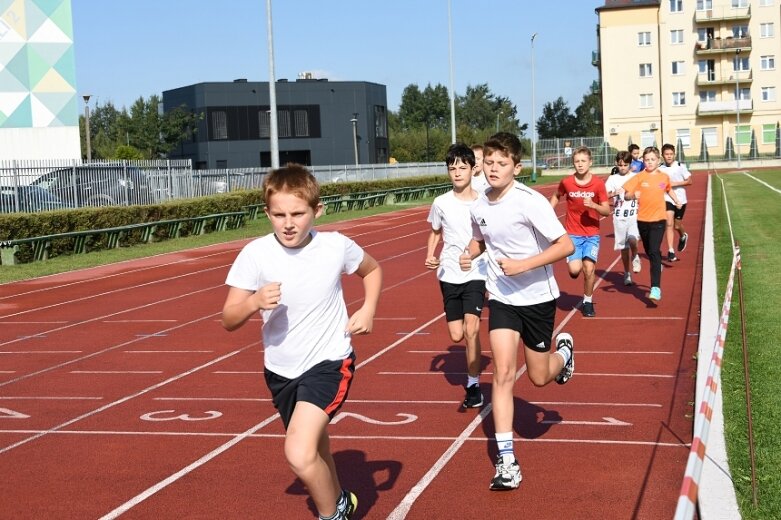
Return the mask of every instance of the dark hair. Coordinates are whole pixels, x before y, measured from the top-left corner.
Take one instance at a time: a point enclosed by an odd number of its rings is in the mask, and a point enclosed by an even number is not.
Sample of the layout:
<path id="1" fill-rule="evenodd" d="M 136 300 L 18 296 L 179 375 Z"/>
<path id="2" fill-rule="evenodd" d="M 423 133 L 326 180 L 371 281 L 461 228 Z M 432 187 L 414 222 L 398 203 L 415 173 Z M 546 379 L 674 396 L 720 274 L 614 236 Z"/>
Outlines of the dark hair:
<path id="1" fill-rule="evenodd" d="M 446 166 L 451 166 L 460 160 L 465 164 L 469 164 L 470 167 L 474 167 L 476 163 L 475 155 L 472 148 L 469 147 L 462 143 L 452 144 L 448 149 L 445 159 Z"/>
<path id="2" fill-rule="evenodd" d="M 293 194 L 307 202 L 310 207 L 316 208 L 320 202 L 320 196 L 319 185 L 316 179 L 309 170 L 300 164 L 288 163 L 286 166 L 272 171 L 266 176 L 263 183 L 264 199 L 266 204 L 268 205 L 273 194 L 282 192 Z"/>
<path id="3" fill-rule="evenodd" d="M 631 153 L 628 151 L 620 151 L 616 154 L 615 159 L 615 163 L 622 162 L 623 162 L 628 165 L 631 164 L 632 158 L 633 160 Z"/>
<path id="4" fill-rule="evenodd" d="M 485 142 L 484 146 L 485 154 L 488 155 L 494 151 L 499 151 L 511 157 L 515 166 L 521 162 L 522 147 L 519 139 L 516 135 L 506 132 L 500 132 L 493 135 Z"/>
<path id="5" fill-rule="evenodd" d="M 635 144 L 631 144 L 628 146 L 628 150 L 630 153 L 635 150 L 640 150 L 640 149 L 639 145 Z"/>
<path id="6" fill-rule="evenodd" d="M 669 143 L 667 143 L 663 145 L 661 149 L 662 151 L 662 153 L 667 150 L 671 150 L 671 151 L 675 152 L 675 146 Z"/>

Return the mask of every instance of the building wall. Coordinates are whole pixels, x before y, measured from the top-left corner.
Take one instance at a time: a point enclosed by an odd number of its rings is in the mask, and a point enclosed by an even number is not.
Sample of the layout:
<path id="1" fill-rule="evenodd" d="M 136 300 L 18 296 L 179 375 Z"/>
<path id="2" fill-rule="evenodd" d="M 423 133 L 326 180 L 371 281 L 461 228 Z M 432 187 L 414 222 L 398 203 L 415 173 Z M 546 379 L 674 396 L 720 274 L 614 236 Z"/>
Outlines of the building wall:
<path id="1" fill-rule="evenodd" d="M 18 0 L 11 2 L 0 2 L 0 142 L 0 160 L 13 159 L 79 158 L 80 154 L 78 119 L 78 99 L 75 86 L 76 75 L 74 57 L 71 0 Z"/>
<path id="2" fill-rule="evenodd" d="M 704 131 L 708 140 L 707 149 L 710 154 L 724 155 L 727 137 L 735 139 L 736 123 L 740 121 L 740 152 L 745 156 L 749 151 L 751 132 L 755 134 L 759 153 L 773 153 L 775 146 L 772 130 L 781 118 L 781 10 L 778 0 L 746 0 L 743 7 L 732 8 L 732 0 L 712 0 L 711 7 L 697 10 L 697 0 L 681 0 L 681 12 L 672 12 L 670 0 L 658 2 L 621 3 L 612 1 L 597 9 L 599 17 L 599 64 L 604 113 L 605 139 L 618 148 L 624 148 L 630 141 L 642 145 L 684 142 L 686 156 L 699 155 Z M 749 70 L 734 71 L 733 62 L 736 56 L 748 59 Z M 741 89 L 750 89 L 747 98 L 738 104 L 735 98 L 736 78 Z M 651 94 L 653 106 L 641 107 L 641 94 Z M 650 64 L 651 76 L 641 77 L 640 64 Z M 651 35 L 647 45 L 640 45 L 639 32 Z M 772 24 L 773 34 L 763 36 L 763 24 Z M 763 100 L 763 89 L 774 89 L 770 100 Z M 732 34 L 737 26 L 745 26 L 748 34 Z M 763 70 L 762 64 L 772 61 L 774 65 Z M 673 40 L 671 31 L 678 31 L 678 41 Z M 678 70 L 673 74 L 674 61 Z M 705 70 L 700 72 L 701 61 Z M 710 70 L 707 61 L 712 60 Z"/>
<path id="3" fill-rule="evenodd" d="M 290 160 L 310 165 L 342 165 L 355 163 L 352 118 L 357 120 L 359 164 L 387 162 L 390 156 L 387 135 L 387 100 L 385 86 L 366 82 L 331 82 L 326 80 L 300 79 L 296 81 L 279 80 L 276 84 L 276 98 L 280 131 L 279 146 L 281 165 Z M 184 143 L 170 154 L 171 158 L 191 159 L 197 168 L 232 168 L 266 166 L 270 165 L 270 143 L 268 131 L 269 88 L 267 82 L 252 82 L 237 80 L 233 82 L 201 83 L 163 92 L 164 110 L 169 111 L 182 105 L 204 115 L 192 140 Z M 216 117 L 226 117 L 226 134 L 217 127 Z M 301 120 L 295 118 L 306 112 L 305 131 L 300 127 Z M 289 132 L 286 137 L 284 118 L 290 116 Z M 224 112 L 225 116 L 217 116 L 216 112 Z"/>

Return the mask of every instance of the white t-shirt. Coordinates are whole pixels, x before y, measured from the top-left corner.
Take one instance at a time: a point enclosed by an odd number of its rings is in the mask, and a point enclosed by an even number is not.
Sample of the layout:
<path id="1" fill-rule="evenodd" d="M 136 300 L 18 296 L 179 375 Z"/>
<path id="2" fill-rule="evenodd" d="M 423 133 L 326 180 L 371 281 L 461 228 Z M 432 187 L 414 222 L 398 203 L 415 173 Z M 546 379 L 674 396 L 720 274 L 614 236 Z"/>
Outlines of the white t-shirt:
<path id="1" fill-rule="evenodd" d="M 691 174 L 686 167 L 686 166 L 675 160 L 670 166 L 662 165 L 658 168 L 667 174 L 671 182 L 681 182 L 690 178 Z M 679 201 L 682 205 L 687 203 L 687 199 L 685 187 L 681 186 L 677 186 L 673 188 Z M 665 192 L 665 201 L 668 202 L 673 203 L 672 198 Z"/>
<path id="2" fill-rule="evenodd" d="M 550 246 L 550 242 L 566 234 L 565 230 L 547 199 L 539 193 L 516 181 L 513 187 L 498 201 L 492 202 L 481 196 L 472 207 L 472 232 L 475 239 L 485 242 L 488 268 L 486 286 L 490 298 L 513 306 L 526 306 L 550 301 L 560 296 L 551 265 L 546 265 L 515 276 L 505 276 L 497 262 L 500 258 L 523 259 L 538 254 Z"/>
<path id="3" fill-rule="evenodd" d="M 618 174 L 609 176 L 605 182 L 607 193 L 617 192 L 613 199 L 614 204 L 612 213 L 614 221 L 629 221 L 637 219 L 637 200 L 628 201 L 624 199 L 624 193 L 623 186 L 628 180 L 637 175 L 635 172 L 630 172 L 625 175 Z"/>
<path id="4" fill-rule="evenodd" d="M 440 266 L 437 272 L 437 276 L 440 281 L 455 284 L 462 284 L 472 280 L 485 280 L 486 272 L 485 255 L 481 255 L 472 262 L 472 269 L 466 272 L 461 270 L 459 263 L 459 259 L 472 238 L 472 233 L 470 209 L 477 199 L 470 201 L 464 201 L 457 198 L 452 190 L 435 198 L 427 219 L 434 231 L 442 229 L 443 246 L 440 256 Z"/>
<path id="5" fill-rule="evenodd" d="M 484 193 L 490 186 L 484 173 L 479 174 L 481 175 L 476 176 L 472 175 L 470 182 L 472 189 L 476 191 L 480 194 Z"/>
<path id="6" fill-rule="evenodd" d="M 347 358 L 352 351 L 349 335 L 344 332 L 348 319 L 341 283 L 342 273 L 351 274 L 357 270 L 364 257 L 364 251 L 354 241 L 336 232 L 313 232 L 311 242 L 301 249 L 285 248 L 279 244 L 273 233 L 254 240 L 245 246 L 237 257 L 227 276 L 226 285 L 252 291 L 273 282 L 281 282 L 281 304 L 273 310 L 261 311 L 263 322 L 264 363 L 266 368 L 277 374 L 289 379 L 297 377 L 313 366 L 325 360 L 338 360 Z"/>

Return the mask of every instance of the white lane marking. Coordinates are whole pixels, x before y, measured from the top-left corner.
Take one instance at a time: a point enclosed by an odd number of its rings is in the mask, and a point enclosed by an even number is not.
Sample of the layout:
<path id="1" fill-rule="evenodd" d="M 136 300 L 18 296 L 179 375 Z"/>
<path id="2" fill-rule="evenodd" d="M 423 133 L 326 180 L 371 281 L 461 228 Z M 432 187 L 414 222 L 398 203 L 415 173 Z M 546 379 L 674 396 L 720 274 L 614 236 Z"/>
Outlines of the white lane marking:
<path id="1" fill-rule="evenodd" d="M 672 378 L 676 377 L 675 375 L 657 374 L 638 374 L 616 373 L 591 373 L 575 372 L 572 377 L 579 376 L 585 376 L 608 377 L 632 377 L 655 378 Z"/>
<path id="2" fill-rule="evenodd" d="M 0 351 L 0 354 L 6 355 L 11 354 L 68 354 L 81 353 L 84 351 L 78 350 L 53 350 L 51 351 Z"/>
<path id="3" fill-rule="evenodd" d="M 262 374 L 265 372 L 261 371 L 214 371 L 211 373 L 218 374 L 238 375 L 249 374 Z"/>
<path id="4" fill-rule="evenodd" d="M 122 320 L 103 320 L 102 323 L 175 323 L 179 320 L 171 319 L 126 319 Z"/>
<path id="5" fill-rule="evenodd" d="M 75 374 L 161 374 L 163 371 L 134 371 L 128 370 L 124 371 L 118 370 L 113 371 L 111 370 L 77 370 L 69 372 Z"/>
<path id="6" fill-rule="evenodd" d="M 132 354 L 140 354 L 173 353 L 181 353 L 185 354 L 192 353 L 213 353 L 213 350 L 128 350 L 123 353 Z"/>
<path id="7" fill-rule="evenodd" d="M 768 188 L 778 193 L 781 193 L 779 189 L 774 187 L 758 178 L 753 176 L 746 172 L 743 172 L 744 175 L 767 187 Z"/>
<path id="8" fill-rule="evenodd" d="M 541 423 L 544 424 L 569 425 L 579 425 L 602 426 L 632 426 L 632 423 L 625 422 L 611 417 L 603 417 L 601 421 L 589 421 L 567 420 L 542 420 Z"/>
<path id="9" fill-rule="evenodd" d="M 26 419 L 31 416 L 6 408 L 0 407 L 0 419 Z"/>
<path id="10" fill-rule="evenodd" d="M 61 324 L 68 323 L 68 321 L 2 321 L 3 324 L 9 324 L 22 325 L 33 324 L 38 325 L 43 324 L 47 325 L 52 324 Z"/>
<path id="11" fill-rule="evenodd" d="M 0 400 L 100 400 L 105 399 L 102 397 L 73 396 L 0 396 Z"/>
<path id="12" fill-rule="evenodd" d="M 629 320 L 633 321 L 642 320 L 661 320 L 665 321 L 674 320 L 681 320 L 688 319 L 683 317 L 669 316 L 596 316 L 588 318 L 591 320 Z"/>
<path id="13" fill-rule="evenodd" d="M 395 414 L 398 417 L 402 417 L 402 419 L 395 421 L 381 421 L 377 419 L 373 419 L 364 415 L 350 412 L 340 412 L 332 419 L 330 424 L 335 424 L 342 421 L 344 419 L 350 417 L 370 424 L 387 426 L 390 425 L 398 425 L 407 424 L 415 421 L 418 417 L 414 414 L 400 413 Z"/>

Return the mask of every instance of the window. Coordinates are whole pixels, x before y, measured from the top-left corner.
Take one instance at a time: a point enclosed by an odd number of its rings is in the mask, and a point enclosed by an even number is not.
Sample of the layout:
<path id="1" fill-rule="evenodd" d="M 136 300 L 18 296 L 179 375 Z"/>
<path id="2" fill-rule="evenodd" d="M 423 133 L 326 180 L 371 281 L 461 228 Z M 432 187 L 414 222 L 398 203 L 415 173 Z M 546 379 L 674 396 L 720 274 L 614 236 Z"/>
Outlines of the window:
<path id="1" fill-rule="evenodd" d="M 759 6 L 772 6 L 773 4 L 773 0 L 760 0 L 759 2 Z"/>
<path id="2" fill-rule="evenodd" d="M 718 147 L 718 136 L 716 127 L 703 127 L 702 130 L 702 135 L 706 145 L 709 149 Z"/>
<path id="3" fill-rule="evenodd" d="M 683 106 L 686 104 L 685 101 L 685 92 L 680 91 L 682 92 L 674 92 L 672 93 L 673 97 L 673 106 Z"/>
<path id="4" fill-rule="evenodd" d="M 761 70 L 775 70 L 775 60 L 774 55 L 767 55 L 765 56 L 761 56 L 760 60 L 761 66 Z"/>
<path id="5" fill-rule="evenodd" d="M 224 140 L 228 139 L 227 122 L 227 112 L 222 110 L 216 110 L 211 113 L 212 119 L 212 133 L 211 138 L 215 140 Z"/>
<path id="6" fill-rule="evenodd" d="M 774 23 L 760 23 L 760 38 L 772 38 L 774 35 Z"/>
<path id="7" fill-rule="evenodd" d="M 769 87 L 762 87 L 761 92 L 761 98 L 763 102 L 772 102 L 776 101 L 776 86 L 771 86 Z"/>
<path id="8" fill-rule="evenodd" d="M 732 36 L 735 38 L 743 38 L 748 36 L 748 25 L 736 25 L 732 27 Z"/>
<path id="9" fill-rule="evenodd" d="M 751 129 L 750 125 L 741 125 L 736 127 L 736 136 L 735 138 L 736 144 L 743 145 L 750 145 L 751 139 Z"/>
<path id="10" fill-rule="evenodd" d="M 294 110 L 294 127 L 296 137 L 307 137 L 310 135 L 309 130 L 309 125 L 308 114 L 307 110 L 303 109 Z"/>
<path id="11" fill-rule="evenodd" d="M 681 75 L 685 74 L 685 62 L 683 61 L 673 61 L 672 64 L 672 74 L 675 75 Z"/>
<path id="12" fill-rule="evenodd" d="M 682 12 L 683 10 L 683 0 L 670 0 L 670 12 Z"/>
<path id="13" fill-rule="evenodd" d="M 375 130 L 375 137 L 382 138 L 387 138 L 387 118 L 386 107 L 377 105 L 374 106 Z"/>
<path id="14" fill-rule="evenodd" d="M 734 57 L 733 60 L 733 71 L 749 71 L 749 57 Z"/>
<path id="15" fill-rule="evenodd" d="M 638 35 L 638 45 L 641 46 L 650 46 L 651 44 L 651 33 L 649 32 L 639 32 Z"/>
<path id="16" fill-rule="evenodd" d="M 762 124 L 762 144 L 774 144 L 775 142 L 776 129 L 776 125 L 771 123 L 772 124 Z"/>
<path id="17" fill-rule="evenodd" d="M 697 0 L 697 4 L 696 11 L 712 10 L 712 0 Z"/>
<path id="18" fill-rule="evenodd" d="M 258 112 L 259 128 L 259 136 L 261 139 L 266 138 L 270 138 L 270 111 L 266 110 L 261 110 Z"/>
<path id="19" fill-rule="evenodd" d="M 649 63 L 639 64 L 639 75 L 641 78 L 644 77 L 651 77 L 652 75 L 652 65 Z"/>
<path id="20" fill-rule="evenodd" d="M 704 90 L 706 91 L 701 91 L 699 92 L 699 96 L 700 102 L 712 102 L 716 100 L 716 91 L 710 90 Z"/>
<path id="21" fill-rule="evenodd" d="M 738 92 L 738 99 L 741 100 L 750 100 L 751 98 L 750 92 L 750 88 L 740 88 Z M 733 91 L 733 100 L 735 96 Z"/>
<path id="22" fill-rule="evenodd" d="M 641 130 L 640 143 L 641 150 L 647 147 L 656 145 L 654 136 L 654 132 L 650 130 Z"/>
<path id="23" fill-rule="evenodd" d="M 682 30 L 671 30 L 670 33 L 671 40 L 671 44 L 680 44 L 684 43 L 684 31 Z"/>
<path id="24" fill-rule="evenodd" d="M 676 144 L 679 140 L 684 148 L 689 148 L 691 145 L 691 138 L 690 129 L 686 128 L 681 129 L 676 129 Z"/>
<path id="25" fill-rule="evenodd" d="M 732 8 L 744 8 L 748 7 L 749 1 L 747 0 L 732 0 L 731 5 L 732 3 Z"/>
<path id="26" fill-rule="evenodd" d="M 649 108 L 653 107 L 653 94 L 647 93 L 649 94 L 640 94 L 640 108 Z"/>
<path id="27" fill-rule="evenodd" d="M 277 120 L 278 130 L 278 137 L 291 137 L 291 130 L 290 111 L 286 110 L 278 110 L 277 114 L 278 122 Z"/>
<path id="28" fill-rule="evenodd" d="M 703 74 L 704 74 L 709 71 L 708 66 L 708 60 L 698 60 L 697 64 L 698 68 L 698 73 Z"/>

